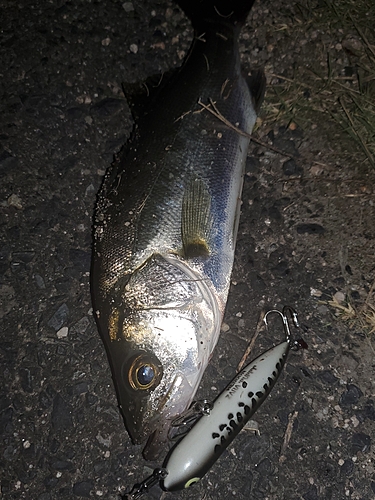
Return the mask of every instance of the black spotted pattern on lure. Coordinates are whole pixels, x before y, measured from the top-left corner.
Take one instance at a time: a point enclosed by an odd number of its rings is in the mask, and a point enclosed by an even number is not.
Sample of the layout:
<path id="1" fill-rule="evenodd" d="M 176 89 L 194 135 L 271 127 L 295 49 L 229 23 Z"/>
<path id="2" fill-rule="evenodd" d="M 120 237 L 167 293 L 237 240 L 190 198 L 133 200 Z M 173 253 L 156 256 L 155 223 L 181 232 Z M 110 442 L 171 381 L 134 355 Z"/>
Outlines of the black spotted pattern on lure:
<path id="1" fill-rule="evenodd" d="M 215 444 L 214 451 L 215 454 L 221 453 L 227 446 L 228 438 L 233 439 L 232 434 L 233 430 L 235 430 L 237 434 L 245 425 L 250 418 L 256 411 L 269 394 L 279 375 L 285 363 L 286 355 L 284 355 L 276 364 L 275 370 L 273 370 L 272 375 L 268 377 L 268 381 L 263 386 L 263 390 L 255 392 L 255 394 L 250 390 L 244 398 L 237 403 L 240 410 L 236 414 L 230 413 L 227 415 L 228 422 L 220 424 L 217 431 L 212 433 L 212 437 L 215 441 L 220 439 L 220 443 Z M 248 382 L 244 381 L 240 384 L 244 389 L 248 387 Z"/>
<path id="2" fill-rule="evenodd" d="M 201 417 L 179 444 L 175 447 L 165 465 L 169 473 L 164 485 L 168 491 L 184 488 L 203 477 L 233 440 L 266 398 L 273 387 L 285 363 L 290 348 L 289 339 L 270 349 L 245 367 L 216 399 L 209 415 Z"/>

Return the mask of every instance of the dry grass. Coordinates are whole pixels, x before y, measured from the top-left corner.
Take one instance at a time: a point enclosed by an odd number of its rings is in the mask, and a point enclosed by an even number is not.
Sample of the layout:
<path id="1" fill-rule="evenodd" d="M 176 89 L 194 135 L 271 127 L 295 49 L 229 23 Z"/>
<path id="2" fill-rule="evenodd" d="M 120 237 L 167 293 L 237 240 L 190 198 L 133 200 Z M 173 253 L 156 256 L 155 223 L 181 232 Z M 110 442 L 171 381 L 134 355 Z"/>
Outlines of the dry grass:
<path id="1" fill-rule="evenodd" d="M 369 334 L 375 333 L 375 295 L 374 291 L 375 285 L 375 281 L 374 281 L 365 301 L 361 306 L 354 306 L 349 295 L 347 296 L 345 300 L 340 300 L 336 297 L 332 297 L 331 301 L 323 302 L 333 308 L 337 317 L 343 321 L 347 322 L 350 327 L 360 329 Z"/>
<path id="2" fill-rule="evenodd" d="M 310 49 L 316 51 L 307 63 L 297 65 L 291 78 L 272 74 L 268 94 L 268 102 L 265 109 L 267 121 L 277 120 L 292 121 L 304 127 L 319 127 L 328 138 L 340 149 L 358 161 L 375 167 L 375 4 L 374 0 L 321 0 L 317 3 L 307 0 L 297 6 L 299 11 L 293 21 L 294 25 L 287 27 L 291 30 L 300 30 L 302 40 L 304 30 L 312 29 L 316 32 L 325 34 L 334 43 L 326 48 L 323 35 L 315 46 L 311 45 Z"/>
<path id="3" fill-rule="evenodd" d="M 375 158 L 375 0 L 296 0 L 291 11 L 285 10 L 282 24 L 273 24 L 274 32 L 284 32 L 280 40 L 280 53 L 285 53 L 285 48 L 291 51 L 290 66 L 273 64 L 282 74 L 267 74 L 267 97 L 263 109 L 265 115 L 263 121 L 268 126 L 274 123 L 290 126 L 295 123 L 304 130 L 306 136 L 310 130 L 316 129 L 314 147 L 316 151 L 320 145 L 326 156 L 331 155 L 329 165 L 334 165 L 343 158 L 349 168 L 343 169 L 331 169 L 333 175 L 341 176 L 340 180 L 351 181 L 351 175 L 357 172 L 359 179 L 365 179 L 369 171 L 374 172 Z M 332 308 L 337 318 L 346 322 L 349 326 L 370 333 L 375 333 L 375 294 L 373 285 L 364 302 L 360 305 L 351 299 L 350 293 L 340 301 L 335 297 L 323 303 Z M 363 189 L 352 196 L 368 195 Z"/>

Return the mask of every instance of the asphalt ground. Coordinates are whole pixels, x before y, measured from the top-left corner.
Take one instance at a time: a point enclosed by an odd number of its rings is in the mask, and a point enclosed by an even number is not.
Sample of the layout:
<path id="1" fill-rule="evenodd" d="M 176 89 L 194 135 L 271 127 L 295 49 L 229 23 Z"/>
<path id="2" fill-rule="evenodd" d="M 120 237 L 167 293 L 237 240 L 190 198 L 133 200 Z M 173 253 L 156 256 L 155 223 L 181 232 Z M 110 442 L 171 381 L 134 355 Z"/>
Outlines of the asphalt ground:
<path id="1" fill-rule="evenodd" d="M 1 1 L 0 228 L 0 305 L 1 333 L 0 460 L 1 497 L 5 499 L 61 500 L 79 497 L 115 499 L 150 473 L 155 465 L 143 461 L 141 447 L 132 445 L 120 416 L 106 356 L 93 318 L 89 284 L 93 213 L 96 195 L 105 171 L 131 132 L 133 121 L 121 88 L 122 82 L 138 82 L 180 64 L 193 37 L 189 22 L 171 2 L 20 1 Z M 374 452 L 374 343 L 360 328 L 349 329 L 345 322 L 338 322 L 324 301 L 350 284 L 359 299 L 374 280 L 372 244 L 375 217 L 372 198 L 345 198 L 333 191 L 331 179 L 305 180 L 303 174 L 311 173 L 317 156 L 324 164 L 324 151 L 332 150 L 316 132 L 282 124 L 260 130 L 261 138 L 294 157 L 284 157 L 253 143 L 249 151 L 235 264 L 223 332 L 198 394 L 213 400 L 234 376 L 236 367 L 254 333 L 261 310 L 289 304 L 297 309 L 308 350 L 292 353 L 275 389 L 255 416 L 261 435 L 243 431 L 203 480 L 189 490 L 167 495 L 156 487 L 145 498 L 300 500 L 369 500 L 375 497 Z M 287 70 L 302 52 L 289 50 L 268 27 L 280 16 L 286 24 L 296 4 L 257 2 L 241 39 L 244 64 L 274 65 L 278 71 Z M 282 337 L 282 329 L 276 323 L 270 332 L 261 331 L 251 356 L 257 355 Z M 340 172 L 349 175 L 352 164 L 342 164 Z"/>

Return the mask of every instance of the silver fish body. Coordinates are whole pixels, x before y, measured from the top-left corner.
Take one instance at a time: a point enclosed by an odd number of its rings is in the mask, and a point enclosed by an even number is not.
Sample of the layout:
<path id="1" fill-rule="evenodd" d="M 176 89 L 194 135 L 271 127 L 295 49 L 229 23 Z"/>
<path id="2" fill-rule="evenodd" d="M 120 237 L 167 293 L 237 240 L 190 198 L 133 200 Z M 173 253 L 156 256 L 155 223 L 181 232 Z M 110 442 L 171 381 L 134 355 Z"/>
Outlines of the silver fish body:
<path id="1" fill-rule="evenodd" d="M 204 15 L 196 24 L 196 35 L 192 47 L 182 68 L 154 91 L 148 102 L 139 111 L 133 135 L 119 160 L 115 162 L 106 175 L 99 193 L 95 217 L 92 281 L 93 300 L 98 326 L 107 350 L 120 404 L 127 428 L 134 442 L 141 442 L 151 435 L 147 457 L 155 455 L 159 442 L 165 441 L 171 420 L 188 406 L 193 398 L 217 341 L 228 294 L 240 211 L 240 200 L 249 139 L 218 119 L 200 104 L 213 105 L 234 126 L 250 135 L 256 119 L 254 100 L 241 71 L 237 40 L 240 24 L 233 14 L 222 16 L 225 1 L 221 0 L 219 16 L 214 0 L 207 0 Z M 241 22 L 253 3 L 236 0 L 241 7 Z"/>

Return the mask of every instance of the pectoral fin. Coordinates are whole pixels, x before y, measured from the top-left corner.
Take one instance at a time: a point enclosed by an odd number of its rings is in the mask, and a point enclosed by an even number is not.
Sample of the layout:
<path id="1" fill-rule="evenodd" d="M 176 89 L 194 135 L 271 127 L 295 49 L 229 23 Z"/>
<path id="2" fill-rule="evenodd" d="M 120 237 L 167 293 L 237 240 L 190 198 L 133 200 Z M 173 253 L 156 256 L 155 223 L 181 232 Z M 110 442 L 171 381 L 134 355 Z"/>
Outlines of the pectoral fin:
<path id="1" fill-rule="evenodd" d="M 183 250 L 185 258 L 206 257 L 210 254 L 209 239 L 212 227 L 211 208 L 211 197 L 204 182 L 200 179 L 195 179 L 189 183 L 184 195 L 182 205 L 182 225 L 181 230 L 182 236 Z"/>

